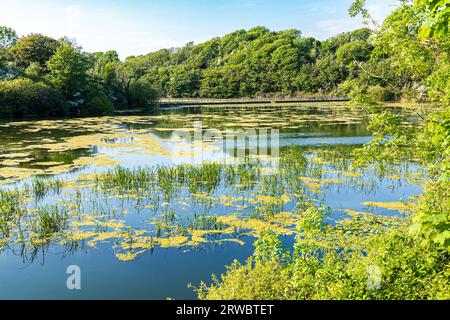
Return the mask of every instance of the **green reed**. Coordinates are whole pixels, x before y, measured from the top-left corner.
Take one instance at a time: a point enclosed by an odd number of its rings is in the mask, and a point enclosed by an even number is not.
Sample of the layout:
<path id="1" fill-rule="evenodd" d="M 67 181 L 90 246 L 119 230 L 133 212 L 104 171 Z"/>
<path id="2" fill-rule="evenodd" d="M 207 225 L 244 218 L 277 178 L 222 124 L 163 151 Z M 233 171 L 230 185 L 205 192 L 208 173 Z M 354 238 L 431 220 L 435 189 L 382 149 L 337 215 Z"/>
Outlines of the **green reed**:
<path id="1" fill-rule="evenodd" d="M 34 177 L 29 184 L 25 184 L 24 190 L 31 193 L 34 197 L 34 198 L 39 200 L 51 194 L 60 194 L 60 193 L 64 186 L 64 182 L 58 179 L 52 180 L 48 180 L 44 178 Z"/>
<path id="2" fill-rule="evenodd" d="M 67 210 L 61 206 L 53 205 L 52 206 L 42 207 L 37 208 L 37 214 L 39 218 L 38 223 L 38 232 L 42 238 L 47 237 L 64 229 L 67 227 L 68 217 Z"/>

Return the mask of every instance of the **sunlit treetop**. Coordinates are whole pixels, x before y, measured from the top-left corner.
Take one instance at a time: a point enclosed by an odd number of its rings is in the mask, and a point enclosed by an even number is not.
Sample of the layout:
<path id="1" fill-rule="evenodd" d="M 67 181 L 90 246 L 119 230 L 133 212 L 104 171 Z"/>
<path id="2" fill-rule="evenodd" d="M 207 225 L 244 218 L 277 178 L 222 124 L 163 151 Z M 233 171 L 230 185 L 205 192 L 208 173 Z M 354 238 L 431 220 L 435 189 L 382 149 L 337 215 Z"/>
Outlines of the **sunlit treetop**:
<path id="1" fill-rule="evenodd" d="M 0 26 L 0 49 L 5 49 L 9 48 L 17 42 L 18 37 L 16 33 L 13 29 L 4 26 Z"/>
<path id="2" fill-rule="evenodd" d="M 448 36 L 450 21 L 450 0 L 399 0 L 402 4 L 416 6 L 423 11 L 424 17 L 422 25 L 420 29 L 419 35 L 421 39 L 443 39 Z M 360 15 L 368 22 L 374 22 L 368 10 L 365 6 L 367 0 L 355 0 L 349 9 L 349 14 L 353 17 Z"/>

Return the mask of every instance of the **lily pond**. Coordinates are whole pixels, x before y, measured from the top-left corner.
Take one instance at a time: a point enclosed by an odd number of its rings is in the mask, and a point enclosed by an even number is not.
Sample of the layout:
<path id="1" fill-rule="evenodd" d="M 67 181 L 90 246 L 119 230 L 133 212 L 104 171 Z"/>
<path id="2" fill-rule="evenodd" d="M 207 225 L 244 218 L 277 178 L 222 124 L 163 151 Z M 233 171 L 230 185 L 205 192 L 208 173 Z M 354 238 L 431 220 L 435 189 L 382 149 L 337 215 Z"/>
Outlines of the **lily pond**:
<path id="1" fill-rule="evenodd" d="M 364 111 L 344 106 L 226 107 L 204 107 L 159 110 L 158 114 L 74 119 L 11 121 L 0 122 L 0 299 L 196 299 L 196 294 L 188 284 L 198 285 L 202 281 L 209 282 L 212 274 L 222 274 L 234 259 L 243 261 L 252 254 L 254 241 L 262 232 L 269 230 L 279 233 L 286 244 L 292 244 L 295 234 L 296 221 L 310 205 L 323 207 L 330 212 L 326 219 L 331 224 L 344 224 L 357 217 L 371 216 L 386 224 L 403 218 L 410 205 L 421 192 L 426 175 L 415 163 L 401 163 L 382 173 L 370 168 L 357 169 L 352 166 L 352 151 L 372 139 L 366 128 L 368 120 Z M 81 290 L 67 290 L 68 266 L 79 266 L 81 273 Z M 406 125 L 414 120 L 414 110 L 393 107 L 391 111 L 403 115 Z M 225 144 L 218 136 L 230 138 L 239 132 L 246 134 L 246 138 Z"/>

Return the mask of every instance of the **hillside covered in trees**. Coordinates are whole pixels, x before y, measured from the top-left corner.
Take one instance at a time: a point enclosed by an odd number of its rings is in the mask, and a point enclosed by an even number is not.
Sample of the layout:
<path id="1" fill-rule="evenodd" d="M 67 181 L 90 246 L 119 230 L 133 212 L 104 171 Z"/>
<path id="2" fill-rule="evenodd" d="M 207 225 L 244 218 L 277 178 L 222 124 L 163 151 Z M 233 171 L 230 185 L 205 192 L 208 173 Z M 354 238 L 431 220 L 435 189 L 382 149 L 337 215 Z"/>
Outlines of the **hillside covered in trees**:
<path id="1" fill-rule="evenodd" d="M 249 30 L 239 30 L 220 38 L 216 38 L 198 45 L 190 43 L 181 48 L 163 49 L 146 55 L 129 57 L 122 62 L 115 51 L 100 53 L 85 53 L 76 43 L 65 38 L 57 40 L 38 34 L 32 34 L 19 39 L 13 29 L 0 26 L 0 116 L 6 117 L 30 115 L 98 115 L 111 113 L 115 109 L 141 108 L 148 109 L 154 106 L 159 96 L 179 98 L 231 98 L 246 97 L 327 95 L 354 98 L 364 95 L 366 100 L 380 101 L 404 99 L 424 101 L 442 99 L 441 89 L 432 84 L 444 80 L 449 63 L 443 54 L 448 46 L 448 41 L 431 44 L 417 40 L 421 23 L 411 6 L 400 6 L 375 31 L 365 28 L 341 34 L 324 41 L 302 36 L 300 30 L 272 31 L 264 27 L 256 27 Z"/>
<path id="2" fill-rule="evenodd" d="M 300 30 L 272 31 L 264 27 L 256 27 L 247 31 L 239 30 L 220 38 L 216 38 L 196 46 L 191 43 L 180 49 L 165 49 L 139 57 L 129 57 L 125 62 L 137 77 L 142 77 L 157 87 L 163 96 L 178 97 L 203 97 L 226 98 L 264 96 L 276 94 L 291 95 L 319 92 L 335 92 L 341 83 L 348 79 L 357 77 L 359 73 L 357 63 L 369 61 L 373 48 L 368 39 L 371 33 L 370 29 L 361 29 L 340 35 L 322 42 L 315 39 L 302 37 Z"/>
<path id="3" fill-rule="evenodd" d="M 374 100 L 390 100 L 402 98 L 408 100 L 432 100 L 436 98 L 436 92 L 428 85 L 432 75 L 436 76 L 448 64 L 441 54 L 445 51 L 445 42 L 433 45 L 418 41 L 418 32 L 422 23 L 411 6 L 401 6 L 390 15 L 376 31 L 366 28 L 340 34 L 325 41 L 321 41 L 308 37 L 303 37 L 300 30 L 272 31 L 264 27 L 256 27 L 249 30 L 239 30 L 220 38 L 216 38 L 198 45 L 188 44 L 180 49 L 164 49 L 147 55 L 126 58 L 125 64 L 133 76 L 154 85 L 164 97 L 188 97 L 225 98 L 269 96 L 307 96 L 317 94 L 354 97 L 362 92 Z"/>

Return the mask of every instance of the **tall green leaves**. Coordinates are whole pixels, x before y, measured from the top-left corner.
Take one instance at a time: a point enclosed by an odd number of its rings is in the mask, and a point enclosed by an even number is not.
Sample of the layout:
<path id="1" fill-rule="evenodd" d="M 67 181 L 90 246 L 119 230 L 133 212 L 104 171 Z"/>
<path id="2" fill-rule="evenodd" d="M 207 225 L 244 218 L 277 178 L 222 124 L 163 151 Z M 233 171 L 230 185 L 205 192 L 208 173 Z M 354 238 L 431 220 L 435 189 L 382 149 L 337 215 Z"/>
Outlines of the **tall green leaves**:
<path id="1" fill-rule="evenodd" d="M 432 38 L 437 39 L 443 39 L 448 36 L 449 29 L 450 25 L 450 0 L 416 0 L 417 5 L 425 7 L 425 20 L 421 27 L 419 35 L 423 40 Z"/>

